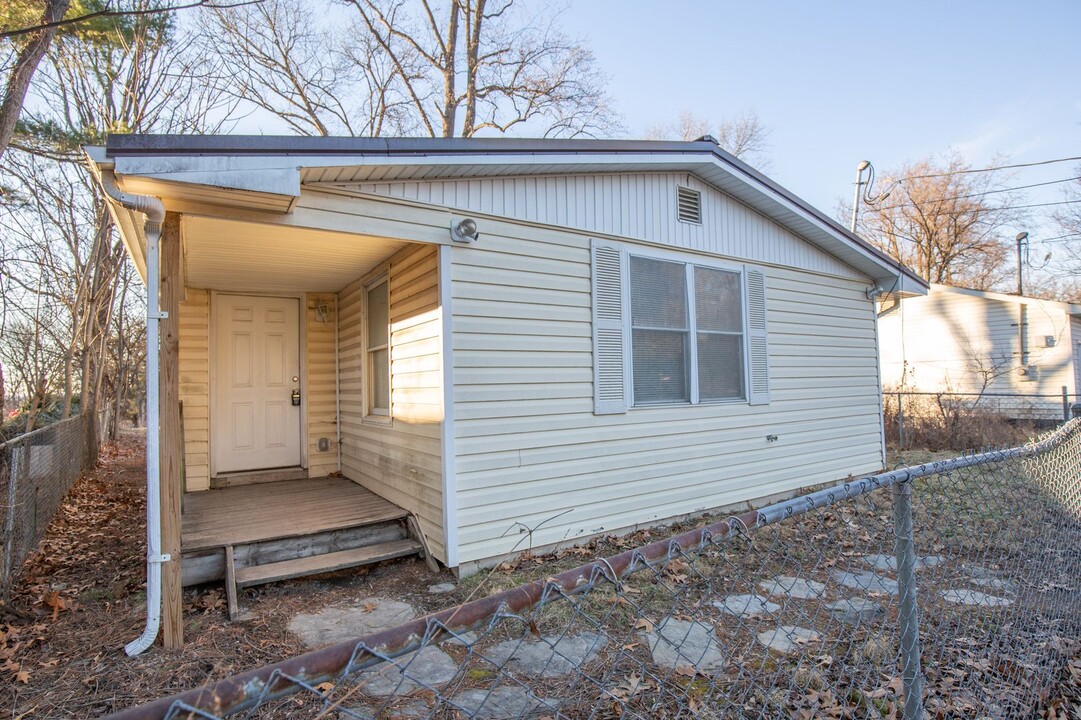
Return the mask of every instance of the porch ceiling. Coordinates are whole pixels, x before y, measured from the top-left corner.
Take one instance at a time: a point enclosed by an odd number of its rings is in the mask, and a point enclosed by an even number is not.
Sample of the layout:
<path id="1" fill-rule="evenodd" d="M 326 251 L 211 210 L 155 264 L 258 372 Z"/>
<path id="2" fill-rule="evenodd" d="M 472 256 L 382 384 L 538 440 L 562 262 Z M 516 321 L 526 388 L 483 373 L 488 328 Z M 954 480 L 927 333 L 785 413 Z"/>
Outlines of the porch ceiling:
<path id="1" fill-rule="evenodd" d="M 184 215 L 182 221 L 185 263 L 185 283 L 192 287 L 249 292 L 336 292 L 372 269 L 407 243 L 401 241 L 359 234 L 341 233 L 218 218 Z"/>

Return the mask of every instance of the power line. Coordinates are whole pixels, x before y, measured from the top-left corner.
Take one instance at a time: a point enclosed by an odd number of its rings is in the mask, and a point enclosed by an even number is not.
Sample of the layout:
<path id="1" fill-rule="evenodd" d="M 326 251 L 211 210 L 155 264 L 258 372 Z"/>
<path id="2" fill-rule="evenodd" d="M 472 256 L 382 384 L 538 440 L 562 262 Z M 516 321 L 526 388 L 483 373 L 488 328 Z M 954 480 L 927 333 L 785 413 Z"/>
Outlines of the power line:
<path id="1" fill-rule="evenodd" d="M 957 210 L 946 210 L 936 211 L 932 214 L 938 216 L 961 215 L 974 212 L 989 213 L 1011 210 L 1064 205 L 1081 203 L 1081 199 L 1061 201 L 997 207 L 965 208 Z M 872 210 L 879 212 L 909 207 L 929 206 L 948 199 L 932 199 L 925 202 L 917 202 L 913 201 L 896 205 L 879 208 L 870 205 Z"/>
<path id="2" fill-rule="evenodd" d="M 1077 237 L 1081 237 L 1081 232 L 1077 233 L 1071 233 L 1044 239 L 1037 238 L 1033 238 L 1034 242 L 1045 243 L 1065 242 L 1069 239 Z"/>
<path id="3" fill-rule="evenodd" d="M 1052 159 L 1027 163 L 1021 163 L 987 167 L 983 168 L 959 170 L 942 173 L 908 176 L 896 180 L 896 182 L 904 182 L 909 180 L 938 178 L 956 175 L 989 172 L 1000 170 L 1023 168 L 1066 162 L 1077 161 L 1081 160 L 1081 156 Z"/>
<path id="4" fill-rule="evenodd" d="M 933 198 L 926 201 L 928 203 L 946 202 L 950 201 L 984 196 L 988 195 L 1032 188 L 1081 180 L 1081 176 L 1074 177 L 1057 180 L 985 191 L 942 198 Z M 882 208 L 874 208 L 880 210 L 888 210 L 895 209 L 919 203 L 910 200 L 899 204 Z M 868 205 L 874 206 L 873 202 L 865 199 Z"/>

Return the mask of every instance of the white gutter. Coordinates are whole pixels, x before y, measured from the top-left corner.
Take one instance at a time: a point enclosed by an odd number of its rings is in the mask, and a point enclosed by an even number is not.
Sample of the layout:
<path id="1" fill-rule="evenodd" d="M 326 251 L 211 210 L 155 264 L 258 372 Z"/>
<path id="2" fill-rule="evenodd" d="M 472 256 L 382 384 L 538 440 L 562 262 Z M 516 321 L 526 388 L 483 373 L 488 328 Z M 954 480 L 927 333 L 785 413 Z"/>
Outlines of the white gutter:
<path id="1" fill-rule="evenodd" d="M 135 195 L 123 192 L 118 188 L 113 170 L 101 170 L 101 185 L 108 196 L 126 208 L 145 214 L 147 309 L 146 397 L 147 407 L 146 457 L 147 467 L 147 615 L 146 626 L 142 635 L 125 646 L 125 652 L 130 656 L 141 654 L 153 644 L 160 629 L 162 606 L 161 564 L 170 560 L 170 556 L 162 555 L 160 465 L 159 358 L 159 322 L 168 315 L 159 311 L 160 269 L 159 241 L 165 210 L 161 200 L 153 196 Z"/>

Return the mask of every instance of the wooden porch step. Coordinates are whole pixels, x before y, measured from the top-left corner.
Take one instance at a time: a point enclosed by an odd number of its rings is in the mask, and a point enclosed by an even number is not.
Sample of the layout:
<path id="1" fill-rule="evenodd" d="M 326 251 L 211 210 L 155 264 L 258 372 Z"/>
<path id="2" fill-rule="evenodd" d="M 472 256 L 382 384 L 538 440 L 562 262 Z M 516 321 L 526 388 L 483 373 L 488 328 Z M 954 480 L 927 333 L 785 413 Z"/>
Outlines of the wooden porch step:
<path id="1" fill-rule="evenodd" d="M 421 553 L 424 547 L 414 539 L 404 539 L 359 548 L 247 567 L 236 568 L 234 577 L 236 586 L 241 588 L 359 566 L 399 557 Z"/>

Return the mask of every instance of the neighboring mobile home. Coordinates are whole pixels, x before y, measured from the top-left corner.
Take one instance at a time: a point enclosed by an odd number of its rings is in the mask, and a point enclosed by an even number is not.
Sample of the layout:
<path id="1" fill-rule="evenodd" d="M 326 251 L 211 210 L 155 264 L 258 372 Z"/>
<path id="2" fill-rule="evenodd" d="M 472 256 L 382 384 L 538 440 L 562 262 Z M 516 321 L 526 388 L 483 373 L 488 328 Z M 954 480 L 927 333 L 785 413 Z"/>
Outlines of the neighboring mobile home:
<path id="1" fill-rule="evenodd" d="M 1081 377 L 1081 305 L 935 284 L 927 295 L 884 304 L 879 323 L 883 386 L 890 390 L 937 393 L 942 392 L 965 393 L 982 407 L 1000 411 L 1014 419 L 1057 420 L 1063 419 L 1063 387 L 1071 402 L 1076 400 Z"/>
<path id="2" fill-rule="evenodd" d="M 146 234 L 138 195 L 162 199 L 166 213 L 162 234 L 162 282 L 179 315 L 173 342 L 165 319 L 162 365 L 162 443 L 165 495 L 184 489 L 183 527 L 184 577 L 188 583 L 235 574 L 241 584 L 319 569 L 317 560 L 266 572 L 237 567 L 283 557 L 285 539 L 308 534 L 321 539 L 304 553 L 330 552 L 362 541 L 332 535 L 370 519 L 413 526 L 411 538 L 373 522 L 367 532 L 384 547 L 374 558 L 414 551 L 419 540 L 439 562 L 466 573 L 524 548 L 542 548 L 763 498 L 881 468 L 884 463 L 874 297 L 923 294 L 923 281 L 708 140 L 689 142 L 118 136 L 88 151 L 93 172 L 116 199 L 109 203 L 132 258 L 145 278 Z M 165 457 L 183 438 L 182 479 Z"/>

